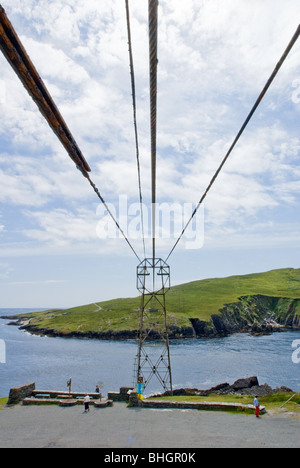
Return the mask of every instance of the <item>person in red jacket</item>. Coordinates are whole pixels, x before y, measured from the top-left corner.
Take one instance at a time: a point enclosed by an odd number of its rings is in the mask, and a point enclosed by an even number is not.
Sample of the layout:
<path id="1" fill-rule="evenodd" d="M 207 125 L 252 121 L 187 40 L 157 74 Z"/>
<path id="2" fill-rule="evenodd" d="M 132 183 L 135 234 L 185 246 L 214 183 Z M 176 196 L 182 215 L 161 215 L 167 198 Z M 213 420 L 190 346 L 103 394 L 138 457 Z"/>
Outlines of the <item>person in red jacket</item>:
<path id="1" fill-rule="evenodd" d="M 257 419 L 259 417 L 260 407 L 257 396 L 255 396 L 253 403 L 254 407 L 255 405 L 256 411 L 256 415 Z"/>

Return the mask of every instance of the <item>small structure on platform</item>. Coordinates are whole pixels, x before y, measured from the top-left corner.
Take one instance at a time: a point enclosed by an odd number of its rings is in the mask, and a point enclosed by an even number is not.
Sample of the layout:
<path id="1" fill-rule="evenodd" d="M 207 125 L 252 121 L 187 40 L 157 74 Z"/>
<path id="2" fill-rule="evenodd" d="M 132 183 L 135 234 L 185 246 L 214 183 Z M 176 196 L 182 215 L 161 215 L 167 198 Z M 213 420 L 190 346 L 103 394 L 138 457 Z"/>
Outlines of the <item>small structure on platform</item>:
<path id="1" fill-rule="evenodd" d="M 8 401 L 8 405 L 18 403 L 22 401 L 27 397 L 31 396 L 35 390 L 35 384 L 36 383 L 32 382 L 21 386 L 17 386 L 13 388 L 10 389 L 9 397 Z"/>
<path id="2" fill-rule="evenodd" d="M 14 404 L 22 402 L 23 405 L 37 405 L 46 404 L 50 405 L 52 404 L 64 407 L 69 407 L 77 405 L 83 405 L 86 392 L 72 392 L 70 388 L 67 392 L 62 391 L 44 390 L 36 390 L 36 386 L 35 383 L 29 383 L 24 385 L 12 388 L 9 395 L 8 404 Z M 97 408 L 103 408 L 114 405 L 111 399 L 103 397 L 101 393 L 95 392 L 97 393 L 89 393 L 90 399 L 90 404 Z"/>
<path id="3" fill-rule="evenodd" d="M 112 400 L 113 401 L 124 402 L 128 402 L 129 400 L 130 394 L 135 390 L 134 387 L 120 387 L 120 391 L 118 392 L 109 392 L 108 395 L 108 399 Z"/>

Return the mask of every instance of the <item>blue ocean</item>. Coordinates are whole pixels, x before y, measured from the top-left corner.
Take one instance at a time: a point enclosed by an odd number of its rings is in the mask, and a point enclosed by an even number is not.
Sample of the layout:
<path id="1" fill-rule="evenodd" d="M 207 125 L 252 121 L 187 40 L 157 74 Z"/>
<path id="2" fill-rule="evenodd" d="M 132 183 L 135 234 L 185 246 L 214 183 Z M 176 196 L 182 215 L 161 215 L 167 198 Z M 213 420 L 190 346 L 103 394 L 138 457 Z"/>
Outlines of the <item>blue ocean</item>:
<path id="1" fill-rule="evenodd" d="M 0 397 L 8 396 L 11 387 L 35 381 L 37 389 L 67 391 L 67 380 L 72 377 L 72 390 L 79 391 L 94 392 L 96 384 L 100 384 L 104 395 L 111 391 L 119 391 L 120 386 L 132 386 L 134 381 L 134 363 L 138 344 L 134 341 L 106 341 L 86 339 L 53 338 L 34 336 L 13 326 L 8 326 L 8 320 L 0 320 Z M 247 334 L 236 334 L 222 338 L 182 340 L 170 343 L 173 388 L 189 387 L 206 389 L 224 382 L 232 383 L 239 378 L 256 375 L 260 384 L 267 383 L 273 388 L 284 385 L 300 393 L 300 365 L 292 361 L 295 341 L 300 339 L 300 331 L 290 331 L 255 337 Z M 9 315 L 24 313 L 25 309 L 0 309 L 0 315 Z M 151 393 L 163 391 L 158 381 L 156 387 L 152 388 Z"/>

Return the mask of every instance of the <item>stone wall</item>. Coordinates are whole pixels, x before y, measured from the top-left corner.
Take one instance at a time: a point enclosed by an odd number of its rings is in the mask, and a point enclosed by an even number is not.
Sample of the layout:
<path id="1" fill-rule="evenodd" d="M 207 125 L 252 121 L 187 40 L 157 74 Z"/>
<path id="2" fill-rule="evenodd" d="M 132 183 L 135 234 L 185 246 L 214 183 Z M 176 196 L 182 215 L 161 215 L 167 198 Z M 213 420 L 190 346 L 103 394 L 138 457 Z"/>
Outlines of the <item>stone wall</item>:
<path id="1" fill-rule="evenodd" d="M 33 382 L 34 383 L 29 383 L 24 385 L 15 387 L 10 389 L 8 404 L 12 404 L 17 403 L 21 401 L 27 397 L 31 396 L 33 391 L 35 390 L 35 383 Z"/>
<path id="2" fill-rule="evenodd" d="M 133 391 L 133 387 L 121 387 L 120 390 L 120 392 L 109 392 L 108 395 L 108 399 L 115 401 L 127 402 L 129 399 L 129 392 Z"/>

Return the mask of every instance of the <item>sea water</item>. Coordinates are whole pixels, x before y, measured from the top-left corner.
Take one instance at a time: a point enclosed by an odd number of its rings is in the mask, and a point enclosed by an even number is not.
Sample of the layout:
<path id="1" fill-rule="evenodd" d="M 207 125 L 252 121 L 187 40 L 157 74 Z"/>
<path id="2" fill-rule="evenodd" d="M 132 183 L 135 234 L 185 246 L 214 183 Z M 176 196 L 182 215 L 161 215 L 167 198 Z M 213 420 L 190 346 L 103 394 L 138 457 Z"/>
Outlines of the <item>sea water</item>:
<path id="1" fill-rule="evenodd" d="M 11 387 L 35 381 L 37 389 L 67 391 L 67 381 L 72 378 L 72 391 L 91 392 L 95 391 L 95 385 L 99 384 L 104 395 L 111 391 L 119 391 L 120 386 L 132 386 L 134 381 L 134 362 L 137 351 L 137 343 L 133 341 L 107 341 L 86 339 L 42 337 L 29 334 L 15 326 L 7 326 L 8 320 L 0 320 L 0 341 L 2 352 L 0 363 L 0 397 L 7 396 Z M 236 379 L 256 375 L 260 384 L 267 383 L 273 388 L 285 385 L 295 391 L 300 392 L 300 363 L 295 362 L 293 344 L 300 339 L 300 331 L 289 331 L 263 336 L 251 336 L 245 333 L 219 338 L 180 340 L 170 343 L 173 388 L 188 387 L 206 389 L 224 382 L 232 384 Z M 24 313 L 24 309 L 0 309 L 0 315 L 9 315 Z M 150 392 L 161 392 L 162 388 L 157 380 Z"/>

